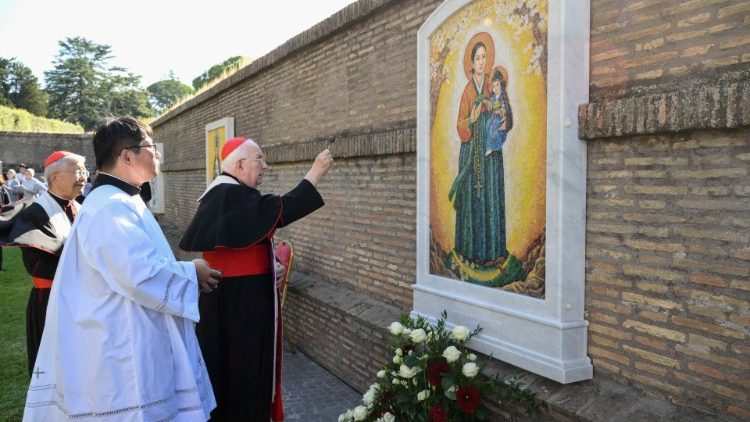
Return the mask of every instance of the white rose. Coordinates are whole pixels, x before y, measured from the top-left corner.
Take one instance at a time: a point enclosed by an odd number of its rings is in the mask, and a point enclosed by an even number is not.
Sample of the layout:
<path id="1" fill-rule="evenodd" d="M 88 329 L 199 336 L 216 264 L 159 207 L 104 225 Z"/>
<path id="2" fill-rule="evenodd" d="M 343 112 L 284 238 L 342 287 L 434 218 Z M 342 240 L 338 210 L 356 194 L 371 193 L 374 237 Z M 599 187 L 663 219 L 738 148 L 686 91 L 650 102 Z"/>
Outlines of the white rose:
<path id="1" fill-rule="evenodd" d="M 466 340 L 470 334 L 468 329 L 466 327 L 458 325 L 454 327 L 451 333 L 452 337 L 460 341 Z"/>
<path id="2" fill-rule="evenodd" d="M 445 349 L 442 355 L 442 356 L 446 358 L 447 362 L 450 363 L 454 362 L 459 359 L 461 353 L 457 348 L 453 346 L 449 346 L 449 347 Z"/>
<path id="3" fill-rule="evenodd" d="M 345 420 L 345 414 L 340 414 L 338 418 L 338 422 L 344 422 Z"/>
<path id="4" fill-rule="evenodd" d="M 424 391 L 420 391 L 417 396 L 418 400 L 418 401 L 422 401 L 430 397 L 430 390 L 422 390 Z"/>
<path id="5" fill-rule="evenodd" d="M 401 364 L 403 361 L 402 357 L 401 357 L 397 355 L 393 357 L 392 362 L 395 364 Z"/>
<path id="6" fill-rule="evenodd" d="M 421 329 L 416 329 L 411 332 L 410 335 L 411 340 L 416 343 L 419 343 L 423 341 L 427 338 L 427 334 L 424 330 L 420 328 Z"/>
<path id="7" fill-rule="evenodd" d="M 467 355 L 467 359 L 470 361 L 474 361 L 478 358 L 477 357 L 475 354 L 471 353 Z"/>
<path id="8" fill-rule="evenodd" d="M 398 322 L 394 322 L 390 324 L 389 328 L 390 332 L 394 335 L 398 335 L 402 333 L 404 329 L 403 325 L 402 325 Z"/>
<path id="9" fill-rule="evenodd" d="M 387 412 L 381 417 L 381 418 L 383 422 L 395 422 L 395 416 Z"/>
<path id="10" fill-rule="evenodd" d="M 403 353 L 402 349 L 398 348 L 395 351 L 396 355 L 401 356 L 403 355 Z"/>
<path id="11" fill-rule="evenodd" d="M 406 335 L 410 335 L 411 331 L 410 329 L 406 328 L 403 329 L 403 334 Z"/>
<path id="12" fill-rule="evenodd" d="M 368 390 L 363 396 L 363 403 L 369 405 L 374 402 L 375 391 L 371 390 Z"/>
<path id="13" fill-rule="evenodd" d="M 417 372 L 414 368 L 410 368 L 406 365 L 402 364 L 399 369 L 399 376 L 403 378 L 411 378 L 415 376 Z"/>
<path id="14" fill-rule="evenodd" d="M 386 372 L 385 370 L 382 370 L 378 371 L 378 372 L 376 376 L 381 379 L 384 378 L 386 376 Z"/>
<path id="15" fill-rule="evenodd" d="M 477 365 L 473 362 L 469 362 L 465 364 L 464 364 L 462 368 L 462 372 L 465 377 L 471 378 L 477 375 L 479 369 Z"/>
<path id="16" fill-rule="evenodd" d="M 366 407 L 361 405 L 354 408 L 353 412 L 353 416 L 355 421 L 362 421 L 366 418 L 368 413 Z"/>

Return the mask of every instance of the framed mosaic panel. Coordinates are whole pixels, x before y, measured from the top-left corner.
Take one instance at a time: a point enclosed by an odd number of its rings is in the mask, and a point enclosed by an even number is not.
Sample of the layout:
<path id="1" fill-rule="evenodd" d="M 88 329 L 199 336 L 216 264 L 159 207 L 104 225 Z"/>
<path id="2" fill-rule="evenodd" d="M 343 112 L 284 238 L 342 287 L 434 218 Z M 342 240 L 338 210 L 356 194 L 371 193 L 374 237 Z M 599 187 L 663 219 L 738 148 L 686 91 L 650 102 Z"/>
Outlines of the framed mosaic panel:
<path id="1" fill-rule="evenodd" d="M 206 185 L 208 186 L 221 172 L 220 168 L 221 160 L 220 153 L 225 141 L 234 137 L 234 117 L 227 117 L 210 123 L 205 126 L 205 132 L 206 136 L 205 140 L 206 152 Z"/>
<path id="2" fill-rule="evenodd" d="M 586 353 L 586 322 L 583 318 L 586 144 L 577 138 L 577 106 L 588 101 L 589 2 L 536 0 L 448 0 L 438 7 L 418 32 L 417 205 L 417 282 L 414 286 L 414 316 L 422 315 L 434 320 L 446 309 L 451 323 L 485 328 L 471 343 L 476 350 L 563 383 L 591 378 L 593 369 Z"/>

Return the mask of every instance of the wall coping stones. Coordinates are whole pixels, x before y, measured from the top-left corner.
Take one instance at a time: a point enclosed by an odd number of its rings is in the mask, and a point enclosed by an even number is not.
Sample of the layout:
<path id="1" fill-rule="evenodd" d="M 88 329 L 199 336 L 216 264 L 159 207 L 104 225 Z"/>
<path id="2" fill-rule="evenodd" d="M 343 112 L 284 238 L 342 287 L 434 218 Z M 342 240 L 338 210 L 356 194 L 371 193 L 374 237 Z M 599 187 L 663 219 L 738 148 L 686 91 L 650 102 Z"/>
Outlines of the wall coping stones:
<path id="1" fill-rule="evenodd" d="M 705 129 L 726 129 L 750 126 L 750 68 L 708 75 L 691 79 L 684 79 L 648 86 L 642 86 L 630 89 L 614 98 L 610 98 L 600 95 L 595 101 L 579 106 L 579 138 L 586 140 L 613 137 L 634 136 L 661 133 L 671 133 Z"/>
<path id="2" fill-rule="evenodd" d="M 291 38 L 283 44 L 262 57 L 257 59 L 207 90 L 153 121 L 151 126 L 156 127 L 174 118 L 178 115 L 203 103 L 245 80 L 250 78 L 290 56 L 296 52 L 325 38 L 339 30 L 372 13 L 384 6 L 397 1 L 398 0 L 360 0 L 347 6 L 319 23 Z"/>

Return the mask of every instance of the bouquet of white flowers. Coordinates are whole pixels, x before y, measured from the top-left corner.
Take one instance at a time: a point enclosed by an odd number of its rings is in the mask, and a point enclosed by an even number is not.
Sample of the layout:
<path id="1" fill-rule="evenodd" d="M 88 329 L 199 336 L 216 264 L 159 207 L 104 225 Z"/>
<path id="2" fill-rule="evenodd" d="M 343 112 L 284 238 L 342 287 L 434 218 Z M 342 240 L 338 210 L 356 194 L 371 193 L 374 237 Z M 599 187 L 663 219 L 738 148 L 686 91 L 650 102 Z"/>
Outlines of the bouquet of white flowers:
<path id="1" fill-rule="evenodd" d="M 389 330 L 394 335 L 392 359 L 377 374 L 377 382 L 371 385 L 363 397 L 363 404 L 345 412 L 338 417 L 339 422 L 365 421 L 370 422 L 388 422 L 401 421 L 418 422 L 479 421 L 484 420 L 489 416 L 485 400 L 512 400 L 523 404 L 532 415 L 539 411 L 541 406 L 534 393 L 520 387 L 520 383 L 514 378 L 503 382 L 497 375 L 493 378 L 480 375 L 484 367 L 478 362 L 476 355 L 466 348 L 466 343 L 481 330 L 480 326 L 472 331 L 463 326 L 455 326 L 450 332 L 444 327 L 448 314 L 444 311 L 435 326 L 430 325 L 425 318 L 410 319 L 407 315 L 390 325 Z"/>

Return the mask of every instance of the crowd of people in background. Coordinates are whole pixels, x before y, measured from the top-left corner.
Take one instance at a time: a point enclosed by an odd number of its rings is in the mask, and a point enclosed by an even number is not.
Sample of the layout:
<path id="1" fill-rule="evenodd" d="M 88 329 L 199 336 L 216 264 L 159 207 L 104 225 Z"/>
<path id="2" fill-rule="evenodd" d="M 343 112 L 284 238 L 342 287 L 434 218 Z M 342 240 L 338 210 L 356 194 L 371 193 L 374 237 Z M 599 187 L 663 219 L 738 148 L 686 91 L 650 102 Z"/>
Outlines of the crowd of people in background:
<path id="1" fill-rule="evenodd" d="M 38 197 L 49 189 L 47 178 L 45 175 L 37 175 L 35 169 L 21 162 L 18 166 L 18 171 L 12 168 L 8 169 L 4 175 L 0 174 L 0 207 L 22 199 L 33 199 Z M 90 176 L 87 180 L 85 189 L 83 195 L 84 196 L 91 190 L 92 180 Z"/>

